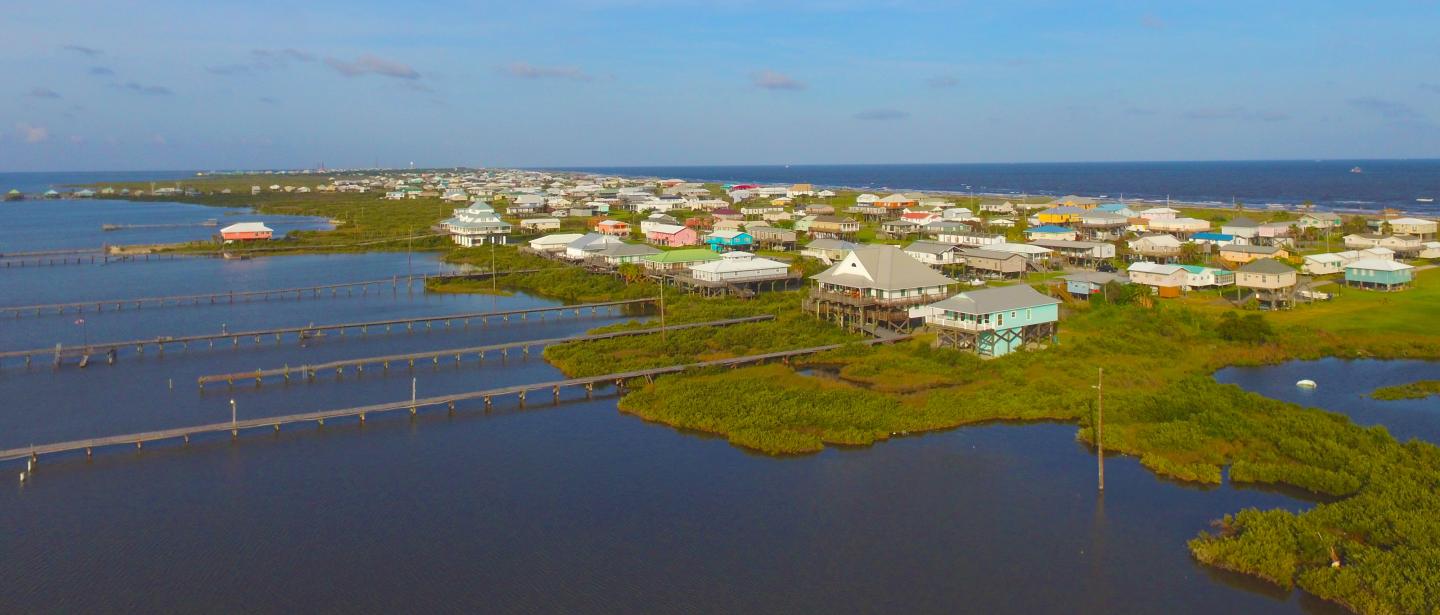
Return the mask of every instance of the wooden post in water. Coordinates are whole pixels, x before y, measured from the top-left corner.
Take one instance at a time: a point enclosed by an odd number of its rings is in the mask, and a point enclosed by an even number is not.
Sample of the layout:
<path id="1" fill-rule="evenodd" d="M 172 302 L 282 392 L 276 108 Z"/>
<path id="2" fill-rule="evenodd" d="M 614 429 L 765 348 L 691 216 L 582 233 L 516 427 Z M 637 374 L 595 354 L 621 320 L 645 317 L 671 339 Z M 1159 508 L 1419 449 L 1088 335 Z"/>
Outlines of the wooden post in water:
<path id="1" fill-rule="evenodd" d="M 1097 410 L 1096 433 L 1098 473 L 1098 490 L 1103 494 L 1105 486 L 1104 475 L 1103 421 L 1103 367 L 1098 368 L 1096 391 L 1097 389 Z"/>

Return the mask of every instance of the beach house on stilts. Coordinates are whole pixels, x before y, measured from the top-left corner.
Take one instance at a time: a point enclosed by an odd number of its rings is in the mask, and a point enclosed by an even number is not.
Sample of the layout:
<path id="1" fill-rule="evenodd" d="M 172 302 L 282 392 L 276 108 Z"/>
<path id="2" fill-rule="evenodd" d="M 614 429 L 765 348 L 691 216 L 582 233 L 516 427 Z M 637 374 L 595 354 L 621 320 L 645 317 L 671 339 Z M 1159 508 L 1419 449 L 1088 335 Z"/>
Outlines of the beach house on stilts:
<path id="1" fill-rule="evenodd" d="M 907 331 L 919 315 L 911 310 L 945 297 L 954 281 L 906 254 L 897 247 L 887 245 L 858 246 L 830 268 L 812 277 L 816 283 L 805 302 L 805 308 L 820 318 L 833 321 L 845 327 L 880 333 L 882 329 L 890 331 Z"/>
<path id="2" fill-rule="evenodd" d="M 982 356 L 997 357 L 1029 346 L 1036 347 L 1054 343 L 1057 333 L 1059 301 L 1024 284 L 967 291 L 924 307 L 926 329 L 937 332 L 936 346 L 972 351 Z"/>

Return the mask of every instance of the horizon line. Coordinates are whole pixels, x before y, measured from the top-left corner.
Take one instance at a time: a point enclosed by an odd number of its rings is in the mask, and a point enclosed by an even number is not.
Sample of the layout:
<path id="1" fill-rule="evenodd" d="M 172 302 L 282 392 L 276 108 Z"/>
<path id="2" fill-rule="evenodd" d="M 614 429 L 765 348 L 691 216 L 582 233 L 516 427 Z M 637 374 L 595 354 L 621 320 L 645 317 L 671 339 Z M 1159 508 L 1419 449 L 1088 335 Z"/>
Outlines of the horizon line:
<path id="1" fill-rule="evenodd" d="M 979 166 L 990 165 L 1121 164 L 1308 162 L 1440 162 L 1440 157 L 1402 157 L 1398 158 L 1261 158 L 1237 159 L 1101 160 L 996 161 L 988 162 L 893 162 L 873 163 L 855 162 L 833 163 L 746 163 L 620 164 L 511 165 L 488 166 L 453 165 L 416 167 L 412 169 L 401 166 L 391 167 L 339 167 L 325 171 L 418 171 L 448 169 L 519 170 L 651 169 L 656 168 L 739 168 L 772 167 L 783 168 L 903 166 Z M 286 167 L 213 168 L 174 168 L 85 170 L 0 171 L 0 175 L 15 175 L 61 173 L 138 173 L 161 172 L 169 173 L 186 172 L 291 172 L 308 171 L 319 172 L 320 168 Z"/>

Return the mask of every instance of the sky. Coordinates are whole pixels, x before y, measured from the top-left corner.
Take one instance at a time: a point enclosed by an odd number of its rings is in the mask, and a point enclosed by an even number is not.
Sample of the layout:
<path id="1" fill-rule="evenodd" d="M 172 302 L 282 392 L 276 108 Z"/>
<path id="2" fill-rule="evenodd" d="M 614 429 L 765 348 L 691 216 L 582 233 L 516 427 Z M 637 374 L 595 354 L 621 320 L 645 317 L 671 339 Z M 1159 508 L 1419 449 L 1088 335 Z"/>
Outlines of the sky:
<path id="1" fill-rule="evenodd" d="M 824 0 L 556 0 L 437 2 L 221 0 L 0 0 L 0 171 L 212 169 L 492 166 L 577 166 L 1385 158 L 1440 158 L 1440 0 L 1227 2 Z"/>

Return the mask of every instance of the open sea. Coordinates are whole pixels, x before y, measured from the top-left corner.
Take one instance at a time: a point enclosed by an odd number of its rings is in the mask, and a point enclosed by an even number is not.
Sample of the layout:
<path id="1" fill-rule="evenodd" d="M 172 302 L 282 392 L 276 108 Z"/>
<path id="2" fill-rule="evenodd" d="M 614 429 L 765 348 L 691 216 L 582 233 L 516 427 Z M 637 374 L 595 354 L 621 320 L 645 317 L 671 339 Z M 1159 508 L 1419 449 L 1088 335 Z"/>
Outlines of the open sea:
<path id="1" fill-rule="evenodd" d="M 1251 206 L 1300 204 L 1308 200 L 1325 210 L 1363 212 L 1394 208 L 1422 215 L 1440 215 L 1440 204 L 1416 200 L 1440 198 L 1440 160 L 1327 160 L 1323 161 L 1208 161 L 1180 162 L 1015 163 L 856 165 L 716 166 L 587 167 L 563 169 L 626 176 L 676 178 L 694 181 L 776 184 L 811 183 L 819 186 L 887 190 L 913 190 L 962 193 L 1076 195 L 1138 200 L 1173 200 L 1194 203 L 1229 204 L 1233 199 Z"/>

